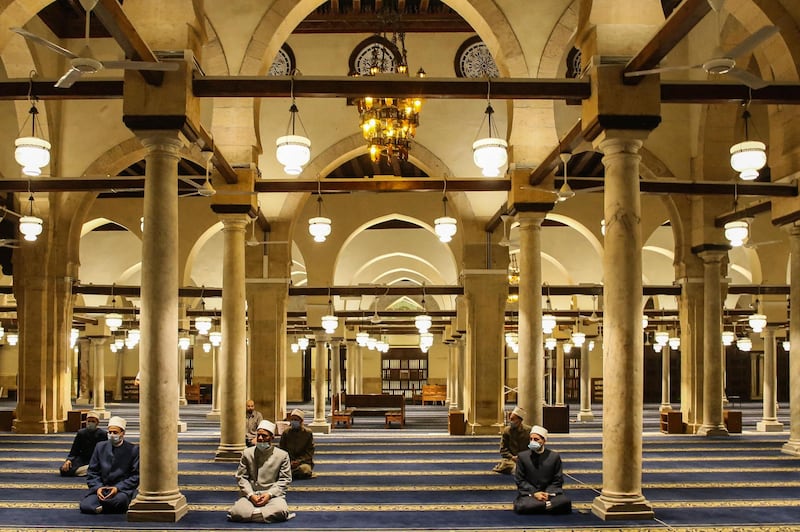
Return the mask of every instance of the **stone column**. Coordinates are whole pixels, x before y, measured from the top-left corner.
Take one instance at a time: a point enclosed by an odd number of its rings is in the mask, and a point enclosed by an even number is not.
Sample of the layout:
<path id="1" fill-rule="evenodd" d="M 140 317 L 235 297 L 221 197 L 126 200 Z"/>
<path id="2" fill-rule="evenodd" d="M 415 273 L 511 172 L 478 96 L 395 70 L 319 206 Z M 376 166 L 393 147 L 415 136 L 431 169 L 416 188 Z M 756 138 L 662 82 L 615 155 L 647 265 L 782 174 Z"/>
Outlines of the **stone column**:
<path id="1" fill-rule="evenodd" d="M 800 227 L 793 225 L 788 230 L 790 234 L 790 295 L 789 338 L 790 344 L 789 363 L 790 423 L 790 439 L 783 445 L 782 452 L 789 455 L 800 456 Z"/>
<path id="2" fill-rule="evenodd" d="M 116 358 L 117 364 L 116 372 L 115 385 L 113 397 L 115 401 L 121 401 L 122 397 L 123 368 L 123 359 L 124 355 L 122 351 L 118 351 Z"/>
<path id="3" fill-rule="evenodd" d="M 544 402 L 544 363 L 542 317 L 541 242 L 541 225 L 545 215 L 538 213 L 520 213 L 517 217 L 519 224 L 520 251 L 519 256 L 519 297 L 518 301 L 519 315 L 518 338 L 519 344 L 518 363 L 518 393 L 517 404 L 527 411 L 526 423 L 542 425 L 542 410 Z"/>
<path id="4" fill-rule="evenodd" d="M 680 411 L 688 433 L 695 434 L 702 423 L 704 359 L 704 287 L 704 268 L 702 260 L 688 249 L 681 264 L 681 268 L 685 270 L 684 274 L 677 282 L 681 287 L 681 296 L 678 301 L 679 307 L 681 336 L 680 367 Z"/>
<path id="5" fill-rule="evenodd" d="M 563 343 L 560 343 L 556 348 L 556 362 L 555 373 L 556 377 L 555 388 L 555 406 L 565 406 L 565 392 L 564 388 L 565 378 L 565 357 L 563 347 Z"/>
<path id="6" fill-rule="evenodd" d="M 465 391 L 465 375 L 466 369 L 465 365 L 466 351 L 466 340 L 462 337 L 456 341 L 457 346 L 458 384 L 456 388 L 456 399 L 461 410 L 466 410 Z"/>
<path id="7" fill-rule="evenodd" d="M 186 351 L 179 347 L 177 350 L 177 364 L 178 368 L 177 383 L 179 394 L 179 405 L 184 406 L 188 404 L 185 393 L 187 384 L 186 377 Z"/>
<path id="8" fill-rule="evenodd" d="M 468 404 L 468 421 L 471 433 L 476 435 L 499 434 L 504 424 L 503 413 L 503 389 L 504 313 L 507 296 L 507 270 L 465 270 L 462 274 L 466 300 L 468 305 L 467 320 L 468 325 L 467 348 L 468 363 L 471 368 L 468 384 L 472 391 Z"/>
<path id="9" fill-rule="evenodd" d="M 642 264 L 641 207 L 639 187 L 640 150 L 645 132 L 605 131 L 594 143 L 603 154 L 605 170 L 604 218 L 606 222 L 604 265 L 604 314 L 603 363 L 604 385 L 603 418 L 603 489 L 592 505 L 592 513 L 603 519 L 644 519 L 653 517 L 653 509 L 642 493 L 643 365 L 643 346 L 641 325 L 642 289 Z"/>
<path id="10" fill-rule="evenodd" d="M 179 414 L 176 359 L 168 353 L 175 353 L 177 342 L 179 272 L 178 267 L 178 210 L 176 181 L 178 173 L 179 151 L 182 145 L 178 131 L 159 131 L 155 132 L 137 132 L 147 150 L 144 201 L 144 229 L 142 243 L 140 342 L 139 347 L 141 381 L 139 402 L 140 420 L 140 482 L 138 494 L 131 503 L 127 515 L 128 521 L 177 522 L 189 511 L 186 499 L 180 492 L 178 482 L 178 448 L 177 435 Z"/>
<path id="11" fill-rule="evenodd" d="M 340 353 L 341 339 L 335 339 L 331 341 L 331 396 L 335 396 L 341 393 L 341 376 L 340 369 L 341 361 Z"/>
<path id="12" fill-rule="evenodd" d="M 78 381 L 78 396 L 76 399 L 76 404 L 87 404 L 90 402 L 89 393 L 89 385 L 91 372 L 90 369 L 90 340 L 86 337 L 80 337 L 78 341 L 79 351 L 79 358 L 80 364 Z"/>
<path id="13" fill-rule="evenodd" d="M 359 394 L 363 394 L 363 362 L 365 347 L 359 347 L 357 354 L 354 361 L 355 371 L 354 379 L 355 387 L 354 386 L 355 391 L 352 393 Z"/>
<path id="14" fill-rule="evenodd" d="M 104 365 L 105 355 L 105 351 L 103 347 L 106 341 L 107 337 L 90 337 L 93 363 L 93 391 L 92 410 L 98 413 L 100 419 L 108 419 L 111 414 L 105 410 L 105 370 Z"/>
<path id="15" fill-rule="evenodd" d="M 326 405 L 327 357 L 327 349 L 324 335 L 317 335 L 314 356 L 314 418 L 313 422 L 307 426 L 315 433 L 329 434 L 331 430 L 331 426 L 326 420 L 326 416 L 325 409 Z"/>
<path id="16" fill-rule="evenodd" d="M 703 385 L 704 392 L 703 403 L 703 418 L 702 423 L 696 434 L 710 436 L 725 436 L 729 435 L 723 420 L 723 358 L 724 352 L 721 339 L 722 323 L 722 290 L 721 261 L 727 254 L 727 246 L 706 245 L 698 254 L 704 263 L 704 362 Z"/>
<path id="17" fill-rule="evenodd" d="M 458 341 L 451 338 L 448 344 L 449 352 L 449 358 L 450 362 L 448 378 L 448 390 L 449 410 L 460 410 L 460 405 L 458 394 L 459 382 L 458 378 L 459 370 L 459 361 L 458 354 L 459 352 Z"/>
<path id="18" fill-rule="evenodd" d="M 662 393 L 662 399 L 660 407 L 660 412 L 667 412 L 672 410 L 670 402 L 670 361 L 671 351 L 668 345 L 661 349 L 662 371 L 662 377 L 661 381 Z"/>
<path id="19" fill-rule="evenodd" d="M 211 410 L 206 415 L 206 419 L 211 420 L 220 420 L 219 399 L 219 389 L 220 385 L 219 376 L 220 368 L 219 370 L 220 358 L 218 352 L 219 348 L 212 345 L 212 401 Z"/>
<path id="20" fill-rule="evenodd" d="M 764 344 L 764 362 L 762 399 L 763 403 L 763 415 L 762 420 L 757 423 L 756 430 L 763 432 L 781 432 L 783 429 L 783 424 L 778 421 L 776 408 L 777 392 L 776 352 L 775 343 L 775 331 L 774 327 L 766 327 L 763 331 L 762 335 Z"/>
<path id="21" fill-rule="evenodd" d="M 244 448 L 245 422 L 246 384 L 247 380 L 246 365 L 247 352 L 246 347 L 245 270 L 244 254 L 245 250 L 245 230 L 250 218 L 244 214 L 219 214 L 223 226 L 224 242 L 223 257 L 223 284 L 221 329 L 223 341 L 221 345 L 220 399 L 220 443 L 216 453 L 215 461 L 238 461 Z"/>
<path id="22" fill-rule="evenodd" d="M 591 409 L 590 368 L 590 355 L 587 344 L 579 345 L 581 363 L 580 372 L 580 409 L 577 415 L 577 421 L 591 421 L 595 419 Z"/>

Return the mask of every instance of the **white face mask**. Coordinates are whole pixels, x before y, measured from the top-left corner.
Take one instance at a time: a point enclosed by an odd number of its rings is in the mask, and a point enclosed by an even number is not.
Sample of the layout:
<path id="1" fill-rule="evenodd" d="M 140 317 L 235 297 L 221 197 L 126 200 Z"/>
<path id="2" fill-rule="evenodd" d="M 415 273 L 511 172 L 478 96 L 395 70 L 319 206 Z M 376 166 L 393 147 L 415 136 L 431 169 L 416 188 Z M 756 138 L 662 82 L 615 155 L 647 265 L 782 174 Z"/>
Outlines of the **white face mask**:
<path id="1" fill-rule="evenodd" d="M 108 436 L 108 440 L 115 446 L 119 445 L 122 441 L 123 436 L 120 434 L 113 434 L 109 433 Z"/>
<path id="2" fill-rule="evenodd" d="M 528 447 L 531 451 L 535 452 L 539 451 L 541 447 L 540 443 L 535 441 L 531 441 L 528 445 Z"/>
<path id="3" fill-rule="evenodd" d="M 257 442 L 256 445 L 259 450 L 265 450 L 269 448 L 271 444 L 270 442 Z"/>
<path id="4" fill-rule="evenodd" d="M 87 422 L 86 427 L 89 431 L 95 431 L 97 428 L 97 423 L 95 422 Z"/>

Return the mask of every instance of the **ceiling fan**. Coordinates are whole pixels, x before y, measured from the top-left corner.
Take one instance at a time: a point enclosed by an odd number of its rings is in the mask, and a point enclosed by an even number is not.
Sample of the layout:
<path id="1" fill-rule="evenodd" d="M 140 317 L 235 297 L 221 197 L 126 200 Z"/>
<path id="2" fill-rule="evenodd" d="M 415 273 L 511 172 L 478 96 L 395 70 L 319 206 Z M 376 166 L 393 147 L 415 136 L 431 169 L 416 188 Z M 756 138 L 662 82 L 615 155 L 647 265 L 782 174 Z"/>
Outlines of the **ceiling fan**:
<path id="1" fill-rule="evenodd" d="M 759 89 L 769 85 L 766 81 L 746 70 L 737 67 L 736 58 L 750 54 L 762 43 L 779 32 L 779 28 L 775 26 L 764 26 L 732 48 L 726 51 L 717 46 L 713 55 L 708 59 L 700 64 L 665 67 L 629 72 L 624 73 L 624 77 L 632 77 L 671 71 L 702 69 L 708 74 L 725 75 L 734 79 L 753 89 Z M 713 10 L 719 16 L 724 0 L 708 0 Z"/>
<path id="2" fill-rule="evenodd" d="M 99 0 L 79 0 L 86 13 L 85 32 L 85 44 L 80 53 L 76 54 L 40 36 L 19 27 L 14 27 L 10 29 L 34 43 L 45 47 L 68 58 L 70 63 L 70 69 L 56 82 L 55 87 L 62 88 L 69 88 L 85 74 L 93 74 L 106 69 L 123 69 L 161 71 L 176 71 L 180 66 L 173 62 L 158 62 L 125 60 L 121 61 L 101 61 L 94 57 L 89 46 L 90 15 Z"/>
<path id="3" fill-rule="evenodd" d="M 503 235 L 502 239 L 498 243 L 498 245 L 506 247 L 511 247 L 516 245 L 519 243 L 510 238 L 510 232 L 513 224 L 508 223 L 514 218 L 509 215 L 500 215 L 503 223 Z"/>
<path id="4" fill-rule="evenodd" d="M 0 238 L 0 248 L 13 248 L 15 249 L 19 247 L 19 241 L 16 239 L 12 239 Z"/>
<path id="5" fill-rule="evenodd" d="M 290 241 L 270 241 L 268 240 L 260 241 L 256 238 L 255 231 L 255 219 L 253 219 L 252 224 L 252 230 L 250 238 L 245 241 L 246 246 L 253 247 L 261 245 L 278 244 L 288 244 Z"/>

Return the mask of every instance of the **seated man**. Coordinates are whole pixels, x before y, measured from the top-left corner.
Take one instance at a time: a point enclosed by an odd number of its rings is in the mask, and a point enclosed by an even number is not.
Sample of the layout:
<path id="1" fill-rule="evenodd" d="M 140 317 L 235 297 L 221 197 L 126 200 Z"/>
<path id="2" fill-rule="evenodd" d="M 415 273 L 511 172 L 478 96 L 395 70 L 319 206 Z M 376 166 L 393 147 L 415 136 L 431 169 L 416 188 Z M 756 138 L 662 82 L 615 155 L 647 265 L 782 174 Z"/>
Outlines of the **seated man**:
<path id="1" fill-rule="evenodd" d="M 276 427 L 274 423 L 264 419 L 257 427 L 255 446 L 244 449 L 235 477 L 239 486 L 241 496 L 229 510 L 228 519 L 232 521 L 247 521 L 271 523 L 285 521 L 291 517 L 285 498 L 286 489 L 292 480 L 289 454 L 272 444 Z"/>
<path id="2" fill-rule="evenodd" d="M 289 455 L 291 463 L 291 471 L 293 480 L 313 478 L 313 469 L 314 441 L 312 431 L 304 426 L 304 412 L 299 409 L 293 409 L 289 416 L 290 428 L 282 433 L 280 441 L 280 448 L 286 451 Z"/>
<path id="3" fill-rule="evenodd" d="M 493 471 L 505 474 L 513 474 L 517 461 L 517 455 L 522 451 L 528 448 L 530 426 L 524 424 L 523 421 L 526 414 L 524 410 L 519 407 L 515 407 L 509 417 L 509 425 L 505 427 L 502 434 L 500 447 L 501 461 L 493 467 Z"/>
<path id="4" fill-rule="evenodd" d="M 79 430 L 76 434 L 71 448 L 66 459 L 60 468 L 60 476 L 86 476 L 89 463 L 95 447 L 97 443 L 108 440 L 105 429 L 98 428 L 99 420 L 98 413 L 91 411 L 86 414 L 86 427 Z"/>
<path id="5" fill-rule="evenodd" d="M 97 444 L 90 461 L 87 476 L 87 483 L 90 490 L 80 502 L 80 510 L 84 513 L 125 513 L 134 495 L 139 483 L 139 446 L 124 440 L 126 420 L 115 416 L 108 421 L 108 440 Z"/>
<path id="6" fill-rule="evenodd" d="M 562 462 L 559 453 L 545 448 L 548 431 L 542 427 L 537 425 L 531 429 L 529 448 L 519 454 L 514 477 L 518 487 L 518 494 L 514 504 L 514 512 L 521 514 L 532 514 L 543 513 L 562 514 L 571 512 L 571 501 L 563 492 Z"/>
<path id="7" fill-rule="evenodd" d="M 251 399 L 246 401 L 246 429 L 245 442 L 247 447 L 255 446 L 256 430 L 263 418 L 262 414 L 258 411 L 255 410 L 255 402 Z"/>

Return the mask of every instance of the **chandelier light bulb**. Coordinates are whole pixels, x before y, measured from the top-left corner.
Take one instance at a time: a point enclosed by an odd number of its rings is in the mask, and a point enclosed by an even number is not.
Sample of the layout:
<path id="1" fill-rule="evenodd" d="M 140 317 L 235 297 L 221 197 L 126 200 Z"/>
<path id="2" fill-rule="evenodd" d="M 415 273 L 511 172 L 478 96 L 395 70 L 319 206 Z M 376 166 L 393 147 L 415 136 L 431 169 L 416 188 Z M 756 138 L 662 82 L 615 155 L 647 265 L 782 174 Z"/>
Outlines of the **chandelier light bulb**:
<path id="1" fill-rule="evenodd" d="M 568 354 L 571 352 L 573 345 L 573 344 L 569 342 L 565 342 L 562 347 L 564 354 Z"/>
<path id="2" fill-rule="evenodd" d="M 752 341 L 747 337 L 740 337 L 736 342 L 737 348 L 743 352 L 747 352 L 751 351 L 752 347 Z"/>
<path id="3" fill-rule="evenodd" d="M 420 346 L 431 347 L 434 342 L 434 338 L 433 333 L 428 332 L 424 332 L 419 334 L 419 342 Z"/>
<path id="4" fill-rule="evenodd" d="M 222 333 L 218 331 L 213 331 L 209 333 L 209 340 L 213 347 L 218 347 L 221 345 L 222 339 Z"/>
<path id="5" fill-rule="evenodd" d="M 12 332 L 11 332 L 6 335 L 6 340 L 9 346 L 16 346 L 18 343 L 19 337 L 18 333 Z"/>
<path id="6" fill-rule="evenodd" d="M 483 177 L 499 177 L 501 174 L 501 168 L 506 165 L 508 159 L 507 152 L 508 144 L 504 139 L 493 137 L 479 139 L 472 144 L 474 163 L 481 169 Z"/>
<path id="7" fill-rule="evenodd" d="M 116 331 L 122 324 L 123 320 L 121 314 L 117 313 L 110 313 L 106 315 L 105 322 L 111 332 Z"/>
<path id="8" fill-rule="evenodd" d="M 309 232 L 311 236 L 313 236 L 315 242 L 325 242 L 326 238 L 331 234 L 331 220 L 326 217 L 319 216 L 309 219 Z"/>
<path id="9" fill-rule="evenodd" d="M 205 316 L 199 316 L 195 318 L 195 326 L 197 330 L 199 335 L 207 335 L 212 327 L 212 321 L 211 317 Z"/>
<path id="10" fill-rule="evenodd" d="M 668 344 L 669 338 L 669 333 L 665 331 L 656 331 L 655 336 L 655 340 L 656 344 L 663 346 Z"/>
<path id="11" fill-rule="evenodd" d="M 444 243 L 450 242 L 457 231 L 457 223 L 455 218 L 447 216 L 443 216 L 435 219 L 434 224 L 434 230 L 440 241 Z"/>
<path id="12" fill-rule="evenodd" d="M 279 163 L 284 166 L 284 172 L 288 175 L 298 175 L 302 172 L 302 168 L 310 161 L 311 151 L 310 152 L 311 142 L 308 138 L 298 135 L 287 135 L 278 138 L 276 142 L 276 157 Z"/>
<path id="13" fill-rule="evenodd" d="M 758 141 L 751 141 L 747 140 L 736 144 L 730 148 L 730 163 L 732 168 L 739 173 L 739 177 L 743 180 L 750 181 L 754 180 L 759 176 L 759 172 L 765 165 L 767 160 L 765 143 Z"/>
<path id="14" fill-rule="evenodd" d="M 42 173 L 41 168 L 49 164 L 51 144 L 46 140 L 33 136 L 29 137 L 20 137 L 15 140 L 15 161 L 22 166 L 22 173 L 27 176 L 34 177 L 39 177 Z"/>
<path id="15" fill-rule="evenodd" d="M 324 315 L 321 319 L 321 324 L 326 333 L 331 334 L 335 332 L 338 327 L 339 323 L 339 318 L 333 314 Z"/>
<path id="16" fill-rule="evenodd" d="M 118 350 L 122 349 L 125 345 L 125 339 L 119 337 L 114 340 L 113 344 L 116 346 L 117 350 Z"/>
<path id="17" fill-rule="evenodd" d="M 300 349 L 298 343 L 296 342 L 294 342 L 290 344 L 290 349 L 292 353 L 298 353 Z"/>
<path id="18" fill-rule="evenodd" d="M 678 337 L 673 337 L 669 338 L 668 343 L 669 347 L 673 350 L 678 350 L 680 347 L 680 338 Z"/>
<path id="19" fill-rule="evenodd" d="M 542 326 L 544 334 L 551 334 L 556 325 L 556 319 L 554 315 L 548 314 L 542 315 Z"/>
<path id="20" fill-rule="evenodd" d="M 661 353 L 664 346 L 663 344 L 656 343 L 652 345 L 653 350 L 657 353 Z"/>
<path id="21" fill-rule="evenodd" d="M 179 338 L 178 343 L 180 349 L 184 351 L 188 350 L 191 344 L 191 340 L 188 336 L 184 336 Z"/>
<path id="22" fill-rule="evenodd" d="M 732 345 L 735 339 L 735 335 L 734 332 L 725 330 L 726 331 L 722 331 L 722 342 L 724 346 L 728 346 Z"/>
<path id="23" fill-rule="evenodd" d="M 748 323 L 751 328 L 753 332 L 760 333 L 766 327 L 767 323 L 767 319 L 766 315 L 762 314 L 752 314 L 748 319 Z"/>
<path id="24" fill-rule="evenodd" d="M 308 338 L 303 336 L 303 337 L 298 338 L 298 345 L 301 351 L 304 351 L 308 348 L 309 344 L 309 340 Z"/>
<path id="25" fill-rule="evenodd" d="M 549 350 L 554 350 L 557 345 L 557 341 L 555 338 L 551 337 L 547 337 L 545 340 L 544 344 L 546 349 Z"/>
<path id="26" fill-rule="evenodd" d="M 789 340 L 785 340 L 782 342 L 782 346 L 785 351 L 788 352 L 790 351 L 790 342 Z"/>
<path id="27" fill-rule="evenodd" d="M 739 220 L 735 220 L 728 222 L 724 225 L 724 232 L 726 239 L 728 239 L 732 247 L 740 247 L 749 239 L 749 225 L 747 221 L 741 219 Z"/>
<path id="28" fill-rule="evenodd" d="M 420 333 L 426 333 L 430 328 L 432 324 L 432 317 L 426 314 L 422 315 L 417 315 L 415 318 L 415 326 Z"/>
<path id="29" fill-rule="evenodd" d="M 580 347 L 585 344 L 586 338 L 585 333 L 579 332 L 573 332 L 571 336 L 572 342 L 576 347 Z"/>
<path id="30" fill-rule="evenodd" d="M 366 332 L 361 331 L 363 332 L 358 332 L 356 335 L 356 342 L 358 346 L 363 347 L 367 345 L 368 337 L 369 339 L 369 334 Z"/>
<path id="31" fill-rule="evenodd" d="M 211 350 L 212 346 L 209 342 L 205 342 L 202 344 L 202 348 L 205 353 L 209 353 Z"/>
<path id="32" fill-rule="evenodd" d="M 43 232 L 43 219 L 33 216 L 22 216 L 19 220 L 19 229 L 26 241 L 36 241 L 38 236 Z"/>

